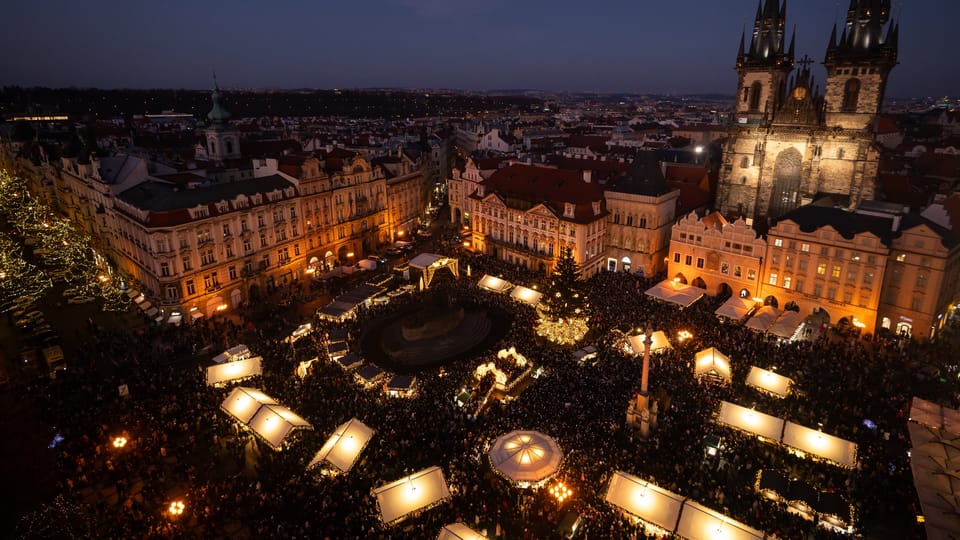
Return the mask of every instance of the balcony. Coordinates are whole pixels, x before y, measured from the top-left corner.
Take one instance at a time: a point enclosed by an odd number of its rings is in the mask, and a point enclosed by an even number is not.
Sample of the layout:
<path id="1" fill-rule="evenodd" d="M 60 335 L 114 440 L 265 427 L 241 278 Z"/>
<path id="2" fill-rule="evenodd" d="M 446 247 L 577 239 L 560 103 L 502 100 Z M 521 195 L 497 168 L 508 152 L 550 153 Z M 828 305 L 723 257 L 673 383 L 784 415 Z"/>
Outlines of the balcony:
<path id="1" fill-rule="evenodd" d="M 511 250 L 516 252 L 546 260 L 552 260 L 555 256 L 545 252 L 537 251 L 530 247 L 525 246 L 521 243 L 512 243 L 507 241 L 494 239 L 492 236 L 487 236 L 484 241 L 489 244 Z"/>

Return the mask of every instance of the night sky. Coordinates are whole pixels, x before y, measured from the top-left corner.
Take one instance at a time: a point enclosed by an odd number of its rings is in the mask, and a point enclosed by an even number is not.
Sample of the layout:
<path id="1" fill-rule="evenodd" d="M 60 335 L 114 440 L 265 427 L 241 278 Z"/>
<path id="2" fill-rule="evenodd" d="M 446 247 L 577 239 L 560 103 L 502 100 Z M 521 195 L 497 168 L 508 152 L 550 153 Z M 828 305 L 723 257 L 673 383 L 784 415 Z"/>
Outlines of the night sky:
<path id="1" fill-rule="evenodd" d="M 757 0 L 599 0 L 591 3 L 562 0 L 362 0 L 312 1 L 204 0 L 124 1 L 22 0 L 5 5 L 4 30 L 0 35 L 0 84 L 34 86 L 209 88 L 214 68 L 223 88 L 355 88 L 372 87 L 558 90 L 657 93 L 735 93 L 734 62 L 741 29 L 751 29 Z M 960 63 L 956 58 L 960 37 L 954 26 L 960 15 L 960 2 L 949 0 L 894 1 L 894 15 L 901 19 L 900 63 L 892 75 L 888 97 L 960 95 Z M 832 24 L 844 14 L 849 0 L 788 0 L 788 30 L 797 25 L 797 53 L 822 61 Z"/>

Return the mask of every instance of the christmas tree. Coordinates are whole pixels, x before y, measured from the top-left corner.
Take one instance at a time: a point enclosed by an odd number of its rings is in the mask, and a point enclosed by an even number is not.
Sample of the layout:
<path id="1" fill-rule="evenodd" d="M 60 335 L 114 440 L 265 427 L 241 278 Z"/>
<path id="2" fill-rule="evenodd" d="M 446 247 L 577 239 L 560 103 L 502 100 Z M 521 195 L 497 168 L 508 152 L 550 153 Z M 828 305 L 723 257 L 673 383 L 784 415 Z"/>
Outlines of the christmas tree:
<path id="1" fill-rule="evenodd" d="M 565 248 L 561 250 L 559 259 L 543 295 L 542 303 L 548 316 L 554 320 L 569 319 L 575 317 L 586 317 L 587 305 L 587 300 L 582 291 L 582 284 L 579 280 L 580 270 L 574 259 L 572 249 Z"/>

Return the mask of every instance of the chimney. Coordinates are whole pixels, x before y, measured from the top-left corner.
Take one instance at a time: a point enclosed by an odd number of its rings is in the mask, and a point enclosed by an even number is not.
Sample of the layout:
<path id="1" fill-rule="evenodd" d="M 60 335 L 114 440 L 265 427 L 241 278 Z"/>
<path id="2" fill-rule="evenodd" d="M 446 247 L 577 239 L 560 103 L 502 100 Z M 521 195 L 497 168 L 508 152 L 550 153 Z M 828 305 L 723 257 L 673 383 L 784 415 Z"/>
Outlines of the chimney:
<path id="1" fill-rule="evenodd" d="M 584 170 L 583 171 L 583 178 L 584 182 L 589 183 L 591 183 L 592 179 L 592 170 L 586 169 Z"/>

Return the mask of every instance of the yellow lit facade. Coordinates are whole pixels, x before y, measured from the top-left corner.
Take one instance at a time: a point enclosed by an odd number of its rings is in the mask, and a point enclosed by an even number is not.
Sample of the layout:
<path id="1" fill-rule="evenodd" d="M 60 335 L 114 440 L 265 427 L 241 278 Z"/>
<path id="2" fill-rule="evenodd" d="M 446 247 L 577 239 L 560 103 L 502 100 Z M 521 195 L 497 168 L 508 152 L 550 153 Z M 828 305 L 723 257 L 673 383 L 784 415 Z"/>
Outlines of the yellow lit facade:
<path id="1" fill-rule="evenodd" d="M 700 218 L 695 213 L 691 213 L 673 225 L 669 250 L 667 276 L 672 279 L 679 278 L 680 282 L 702 288 L 712 295 L 726 293 L 746 298 L 757 296 L 762 262 L 768 245 L 742 218 L 730 224 L 717 213 Z"/>

